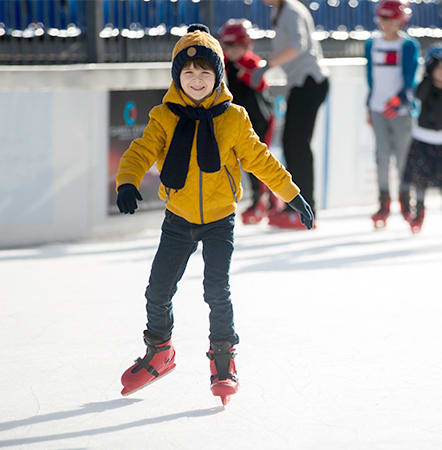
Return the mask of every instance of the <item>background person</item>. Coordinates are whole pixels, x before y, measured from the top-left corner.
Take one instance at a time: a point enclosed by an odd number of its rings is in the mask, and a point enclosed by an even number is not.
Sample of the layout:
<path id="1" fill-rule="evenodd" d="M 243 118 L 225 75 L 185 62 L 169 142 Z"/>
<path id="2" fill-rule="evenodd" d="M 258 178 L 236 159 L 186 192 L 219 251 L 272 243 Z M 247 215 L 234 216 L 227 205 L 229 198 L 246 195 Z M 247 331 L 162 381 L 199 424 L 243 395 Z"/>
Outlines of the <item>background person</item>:
<path id="1" fill-rule="evenodd" d="M 413 232 L 419 232 L 424 221 L 425 209 L 424 201 L 426 188 L 433 186 L 442 189 L 442 44 L 430 47 L 426 61 L 425 74 L 423 79 L 417 88 L 416 95 L 421 102 L 420 112 L 417 126 L 413 131 L 413 138 L 404 173 L 403 183 L 413 187 L 416 195 L 416 202 L 409 219 L 410 225 Z"/>
<path id="2" fill-rule="evenodd" d="M 378 37 L 367 39 L 365 53 L 367 60 L 367 77 L 369 92 L 367 101 L 368 111 L 368 120 L 372 125 L 374 131 L 376 143 L 376 160 L 379 197 L 379 209 L 372 217 L 375 227 L 380 228 L 385 226 L 390 212 L 391 199 L 389 181 L 389 169 L 392 156 L 394 156 L 401 181 L 411 139 L 412 125 L 412 114 L 414 107 L 413 92 L 418 64 L 419 44 L 405 33 L 401 31 L 411 17 L 412 11 L 407 2 L 388 0 L 383 0 L 376 9 L 376 19 L 381 33 Z M 401 212 L 404 218 L 408 220 L 410 212 L 408 187 L 401 182 L 399 189 L 399 197 Z"/>
<path id="3" fill-rule="evenodd" d="M 252 87 L 250 82 L 252 71 L 260 65 L 262 59 L 253 52 L 253 44 L 247 30 L 251 25 L 249 21 L 244 19 L 230 19 L 223 26 L 220 32 L 220 41 L 223 47 L 225 59 L 225 65 L 228 87 L 233 96 L 233 102 L 242 106 L 247 110 L 253 127 L 262 142 L 269 146 L 271 141 L 274 128 L 273 103 L 269 95 L 267 83 L 263 77 L 258 86 Z M 248 172 L 248 176 L 252 190 L 252 204 L 241 215 L 244 224 L 258 224 L 277 203 L 275 196 L 253 174 Z"/>
<path id="4" fill-rule="evenodd" d="M 310 146 L 317 114 L 319 108 L 327 96 L 329 85 L 325 68 L 319 65 L 319 61 L 322 57 L 322 50 L 318 41 L 313 39 L 312 35 L 315 30 L 313 19 L 308 9 L 299 0 L 262 0 L 266 4 L 272 6 L 272 17 L 274 29 L 276 34 L 272 42 L 272 53 L 266 66 L 257 68 L 252 75 L 252 86 L 258 86 L 266 70 L 272 67 L 280 66 L 285 72 L 289 89 L 283 134 L 283 150 L 287 169 L 297 181 L 307 201 L 315 212 L 314 189 L 314 167 L 313 154 Z M 277 212 L 269 217 L 269 224 L 283 228 L 304 229 L 298 215 L 287 206 L 283 211 Z"/>

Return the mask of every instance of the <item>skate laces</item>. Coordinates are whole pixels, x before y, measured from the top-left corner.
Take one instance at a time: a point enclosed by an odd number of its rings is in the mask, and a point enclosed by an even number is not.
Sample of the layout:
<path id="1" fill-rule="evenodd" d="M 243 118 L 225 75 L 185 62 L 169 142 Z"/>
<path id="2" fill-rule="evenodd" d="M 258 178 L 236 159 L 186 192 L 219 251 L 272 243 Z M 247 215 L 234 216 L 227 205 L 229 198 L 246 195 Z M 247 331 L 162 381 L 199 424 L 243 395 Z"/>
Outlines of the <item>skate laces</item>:
<path id="1" fill-rule="evenodd" d="M 155 355 L 163 351 L 168 350 L 172 347 L 169 345 L 161 347 L 156 347 L 149 344 L 148 343 L 146 355 L 142 358 L 138 357 L 134 362 L 139 365 L 130 372 L 135 373 L 139 372 L 143 367 L 149 372 L 156 377 L 160 376 L 156 369 L 149 364 L 152 359 L 153 359 Z"/>
<path id="2" fill-rule="evenodd" d="M 230 379 L 237 382 L 236 373 L 230 373 L 231 366 L 233 362 L 232 370 L 235 372 L 234 358 L 236 357 L 236 353 L 229 342 L 221 342 L 219 343 L 212 343 L 211 348 L 206 354 L 210 361 L 214 361 L 217 373 L 211 376 L 211 381 L 212 383 L 215 379 L 222 380 Z"/>

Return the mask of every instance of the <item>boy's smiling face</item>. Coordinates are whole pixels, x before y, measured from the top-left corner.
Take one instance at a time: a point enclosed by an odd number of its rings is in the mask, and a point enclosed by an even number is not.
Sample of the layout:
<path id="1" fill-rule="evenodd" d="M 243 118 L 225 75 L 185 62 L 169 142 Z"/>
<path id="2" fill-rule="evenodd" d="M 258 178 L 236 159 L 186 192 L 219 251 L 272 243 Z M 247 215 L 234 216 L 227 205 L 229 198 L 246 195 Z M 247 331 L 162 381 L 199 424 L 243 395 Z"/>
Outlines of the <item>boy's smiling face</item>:
<path id="1" fill-rule="evenodd" d="M 180 74 L 180 81 L 181 87 L 186 95 L 198 104 L 202 102 L 206 98 L 212 94 L 215 84 L 216 79 L 214 70 L 210 68 L 204 68 L 191 62 L 185 64 Z"/>

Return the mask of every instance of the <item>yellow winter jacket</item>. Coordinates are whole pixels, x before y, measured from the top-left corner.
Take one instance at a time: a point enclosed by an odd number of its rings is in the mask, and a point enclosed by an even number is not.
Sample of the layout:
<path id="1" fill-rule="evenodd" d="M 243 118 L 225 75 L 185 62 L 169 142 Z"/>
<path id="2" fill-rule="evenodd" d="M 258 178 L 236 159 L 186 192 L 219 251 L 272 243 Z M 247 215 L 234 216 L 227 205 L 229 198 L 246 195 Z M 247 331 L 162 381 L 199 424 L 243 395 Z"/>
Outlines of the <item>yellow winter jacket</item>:
<path id="1" fill-rule="evenodd" d="M 188 172 L 184 188 L 177 190 L 170 189 L 160 184 L 158 192 L 159 198 L 165 201 L 168 210 L 192 223 L 203 224 L 219 220 L 233 213 L 243 194 L 240 164 L 244 170 L 252 173 L 286 202 L 293 200 L 300 190 L 292 181 L 291 176 L 281 164 L 268 150 L 266 145 L 260 142 L 253 129 L 246 110 L 232 103 L 226 111 L 213 119 L 214 129 L 220 153 L 221 169 L 214 173 L 201 172 L 197 162 L 196 142 L 197 130 L 192 146 Z M 163 104 L 153 107 L 149 115 L 150 119 L 141 138 L 133 140 L 121 159 L 116 180 L 117 188 L 123 184 L 130 183 L 139 188 L 144 174 L 157 162 L 157 169 L 161 172 L 179 117 L 170 110 L 165 103 L 171 102 L 186 106 L 195 106 L 194 102 L 175 86 L 173 82 L 163 99 Z M 227 100 L 233 100 L 223 81 L 218 89 L 198 106 L 209 108 Z"/>

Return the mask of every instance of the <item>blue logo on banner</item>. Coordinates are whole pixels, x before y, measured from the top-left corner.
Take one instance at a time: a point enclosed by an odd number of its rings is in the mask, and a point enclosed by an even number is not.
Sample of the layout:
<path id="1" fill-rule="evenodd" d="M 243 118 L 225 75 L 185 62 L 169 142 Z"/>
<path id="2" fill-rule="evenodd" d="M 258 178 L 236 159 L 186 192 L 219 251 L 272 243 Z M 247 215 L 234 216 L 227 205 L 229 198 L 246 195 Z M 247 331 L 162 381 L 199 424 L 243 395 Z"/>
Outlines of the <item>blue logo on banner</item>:
<path id="1" fill-rule="evenodd" d="M 128 101 L 125 106 L 123 116 L 124 114 L 124 120 L 127 126 L 132 126 L 135 124 L 137 116 L 137 112 L 136 105 L 134 101 Z"/>

